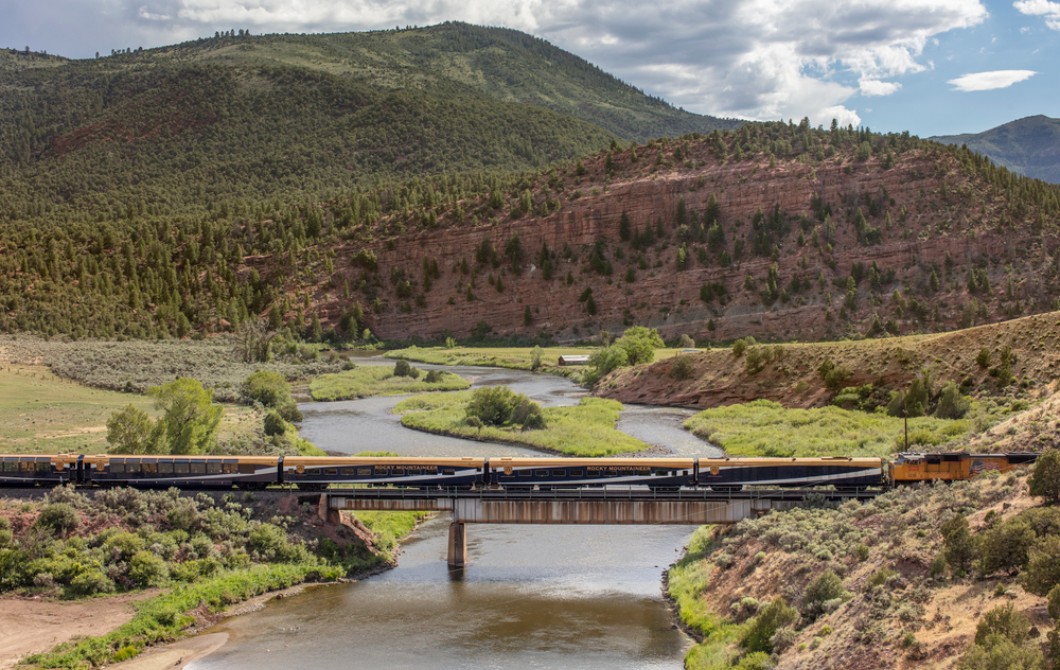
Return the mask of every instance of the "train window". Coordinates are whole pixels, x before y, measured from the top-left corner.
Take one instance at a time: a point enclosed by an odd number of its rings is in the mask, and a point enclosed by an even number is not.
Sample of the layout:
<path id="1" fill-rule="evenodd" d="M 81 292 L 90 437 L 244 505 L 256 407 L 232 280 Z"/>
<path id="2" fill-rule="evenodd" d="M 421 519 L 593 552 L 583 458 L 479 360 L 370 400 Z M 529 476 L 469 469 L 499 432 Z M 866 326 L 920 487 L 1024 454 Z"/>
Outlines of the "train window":
<path id="1" fill-rule="evenodd" d="M 110 464 L 110 472 L 113 474 L 125 474 L 125 463 L 122 461 L 112 461 Z"/>
<path id="2" fill-rule="evenodd" d="M 225 461 L 222 468 L 224 474 L 234 474 L 238 472 L 238 465 L 235 461 L 231 462 Z"/>
<path id="3" fill-rule="evenodd" d="M 218 461 L 208 461 L 207 464 L 207 473 L 212 474 L 220 474 L 222 470 L 222 463 Z"/>
<path id="4" fill-rule="evenodd" d="M 441 474 L 446 475 L 455 475 L 455 469 L 451 468 L 444 468 L 441 470 Z"/>
<path id="5" fill-rule="evenodd" d="M 548 477 L 549 475 L 549 471 L 547 470 L 538 470 L 534 471 L 534 476 L 540 478 Z"/>
<path id="6" fill-rule="evenodd" d="M 4 461 L 0 467 L 5 472 L 11 473 L 17 471 L 17 463 L 13 461 Z"/>
<path id="7" fill-rule="evenodd" d="M 23 461 L 19 463 L 19 470 L 25 473 L 29 473 L 33 472 L 34 468 L 34 463 L 31 461 Z"/>
<path id="8" fill-rule="evenodd" d="M 142 463 L 142 469 L 143 473 L 149 475 L 153 475 L 157 474 L 158 469 L 157 462 L 146 462 L 146 461 Z"/>
<path id="9" fill-rule="evenodd" d="M 373 476 L 373 469 L 370 467 L 362 467 L 357 469 L 357 473 L 356 471 L 357 476 Z"/>
<path id="10" fill-rule="evenodd" d="M 50 471 L 50 466 L 51 466 L 50 462 L 46 461 L 39 461 L 36 465 L 36 471 L 39 473 L 46 473 Z"/>
<path id="11" fill-rule="evenodd" d="M 172 461 L 163 461 L 158 463 L 158 472 L 161 474 L 173 474 L 174 468 Z"/>
<path id="12" fill-rule="evenodd" d="M 126 474 L 141 474 L 141 469 L 139 463 L 126 463 Z"/>
<path id="13" fill-rule="evenodd" d="M 206 474 L 206 466 L 205 462 L 199 461 L 195 461 L 190 464 L 190 473 L 195 474 Z"/>
<path id="14" fill-rule="evenodd" d="M 584 476 L 584 470 L 578 469 L 568 470 L 568 476 L 573 477 L 580 477 Z"/>
<path id="15" fill-rule="evenodd" d="M 174 464 L 174 470 L 176 474 L 189 474 L 189 463 L 186 461 L 176 461 Z"/>
<path id="16" fill-rule="evenodd" d="M 356 475 L 356 468 L 345 467 L 340 469 L 340 474 L 346 476 Z"/>
<path id="17" fill-rule="evenodd" d="M 525 470 L 520 470 L 517 472 L 518 476 L 523 477 L 532 477 L 534 473 L 530 470 L 524 469 Z"/>
<path id="18" fill-rule="evenodd" d="M 338 473 L 338 469 L 336 468 L 325 468 L 324 470 L 324 474 L 329 475 L 337 475 Z"/>

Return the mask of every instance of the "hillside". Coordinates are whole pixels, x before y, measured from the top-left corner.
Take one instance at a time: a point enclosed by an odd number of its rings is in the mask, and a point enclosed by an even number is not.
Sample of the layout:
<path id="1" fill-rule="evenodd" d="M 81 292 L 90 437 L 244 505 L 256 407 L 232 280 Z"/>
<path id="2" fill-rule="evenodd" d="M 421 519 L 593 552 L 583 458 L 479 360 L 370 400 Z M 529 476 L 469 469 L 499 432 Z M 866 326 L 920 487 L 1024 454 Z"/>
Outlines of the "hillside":
<path id="1" fill-rule="evenodd" d="M 816 407 L 830 404 L 841 388 L 871 386 L 885 405 L 888 391 L 905 389 L 921 371 L 927 370 L 938 387 L 950 381 L 981 394 L 1002 395 L 1016 391 L 1031 398 L 1050 396 L 1056 389 L 1051 385 L 1060 375 L 1060 311 L 946 333 L 853 341 L 751 346 L 737 355 L 734 348 L 713 349 L 662 360 L 647 367 L 620 369 L 598 385 L 597 394 L 627 402 L 708 408 L 760 399 L 774 400 L 790 407 Z M 1038 432 L 1046 440 L 1056 432 L 1048 424 L 1048 409 L 1040 411 L 1047 424 L 1021 429 L 1003 442 L 1017 451 L 1029 449 L 1041 439 L 1031 434 Z M 1003 424 L 977 442 L 977 448 L 993 451 L 992 443 L 1013 426 Z"/>
<path id="2" fill-rule="evenodd" d="M 5 219 L 101 217 L 118 219 L 158 215 L 215 213 L 220 207 L 252 207 L 262 200 L 296 202 L 371 182 L 373 178 L 482 170 L 521 170 L 588 153 L 612 142 L 730 127 L 736 124 L 680 111 L 621 82 L 588 63 L 537 38 L 510 30 L 448 24 L 428 28 L 328 35 L 220 36 L 168 47 L 76 61 L 6 49 L 0 55 L 0 169 Z"/>
<path id="3" fill-rule="evenodd" d="M 1010 174 L 967 152 L 899 135 L 875 135 L 849 129 L 813 130 L 807 124 L 747 125 L 732 133 L 695 136 L 602 153 L 577 164 L 454 203 L 418 204 L 380 216 L 375 226 L 349 231 L 335 249 L 330 271 L 311 286 L 288 283 L 284 292 L 308 291 L 323 323 L 338 325 L 352 314 L 382 339 L 494 336 L 536 336 L 565 341 L 618 331 L 635 323 L 659 328 L 667 338 L 686 333 L 700 340 L 729 340 L 748 335 L 770 339 L 813 339 L 950 330 L 1055 308 L 1060 282 L 1060 189 Z M 267 258 L 254 266 L 266 274 Z"/>
<path id="4" fill-rule="evenodd" d="M 1017 120 L 980 133 L 933 137 L 934 141 L 956 145 L 965 145 L 971 150 L 985 155 L 998 164 L 1018 173 L 1053 183 L 1060 183 L 1060 120 L 1038 115 Z"/>

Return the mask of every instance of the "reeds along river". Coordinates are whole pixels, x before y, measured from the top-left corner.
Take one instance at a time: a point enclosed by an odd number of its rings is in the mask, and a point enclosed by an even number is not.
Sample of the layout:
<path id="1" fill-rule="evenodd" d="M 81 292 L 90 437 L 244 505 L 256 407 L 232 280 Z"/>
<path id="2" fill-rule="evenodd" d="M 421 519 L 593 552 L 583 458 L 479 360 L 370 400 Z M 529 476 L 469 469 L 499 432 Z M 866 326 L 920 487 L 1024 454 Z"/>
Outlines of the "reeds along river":
<path id="1" fill-rule="evenodd" d="M 448 518 L 442 517 L 429 521 L 404 542 L 398 568 L 355 584 L 323 587 L 271 603 L 261 611 L 230 620 L 219 628 L 230 635 L 228 643 L 215 653 L 188 666 L 197 670 L 320 668 L 471 669 L 518 668 L 629 669 L 679 668 L 690 641 L 675 626 L 661 591 L 661 573 L 678 557 L 694 528 L 679 526 L 470 526 L 469 535 L 470 565 L 463 571 L 452 571 L 445 562 Z M 378 398 L 355 401 L 304 405 L 302 434 L 326 450 L 350 453 L 383 449 L 411 455 L 508 455 L 533 453 L 525 449 L 421 434 L 404 429 L 389 411 L 399 398 Z M 677 444 L 674 453 L 709 453 L 709 446 L 681 433 L 678 422 L 688 414 L 682 410 L 635 408 L 620 423 L 623 430 L 658 444 Z M 457 370 L 480 385 L 502 383 L 547 404 L 576 403 L 581 390 L 564 379 L 513 371 Z"/>

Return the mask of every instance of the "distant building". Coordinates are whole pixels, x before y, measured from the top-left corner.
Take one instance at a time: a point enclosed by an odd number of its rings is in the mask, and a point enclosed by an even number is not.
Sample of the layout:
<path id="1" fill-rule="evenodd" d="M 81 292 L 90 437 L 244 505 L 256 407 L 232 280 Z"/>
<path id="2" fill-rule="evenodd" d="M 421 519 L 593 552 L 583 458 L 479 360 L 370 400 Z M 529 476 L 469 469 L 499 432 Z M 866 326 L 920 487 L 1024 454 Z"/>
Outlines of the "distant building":
<path id="1" fill-rule="evenodd" d="M 557 363 L 561 366 L 582 365 L 588 365 L 590 356 L 588 355 L 560 355 Z"/>

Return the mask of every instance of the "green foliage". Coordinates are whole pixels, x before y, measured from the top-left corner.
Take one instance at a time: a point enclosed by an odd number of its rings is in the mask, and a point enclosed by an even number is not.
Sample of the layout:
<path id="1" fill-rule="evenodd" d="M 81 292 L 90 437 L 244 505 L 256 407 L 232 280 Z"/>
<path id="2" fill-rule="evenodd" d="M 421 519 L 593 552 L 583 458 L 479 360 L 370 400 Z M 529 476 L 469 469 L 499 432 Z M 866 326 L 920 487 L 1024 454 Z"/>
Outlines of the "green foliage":
<path id="1" fill-rule="evenodd" d="M 540 346 L 534 346 L 531 352 L 531 359 L 530 368 L 532 371 L 536 371 L 540 369 L 542 365 L 543 351 Z"/>
<path id="2" fill-rule="evenodd" d="M 777 598 L 762 610 L 749 624 L 740 643 L 750 652 L 758 652 L 771 653 L 773 649 L 773 637 L 779 629 L 794 625 L 799 619 L 799 613 L 781 598 Z"/>
<path id="3" fill-rule="evenodd" d="M 753 652 L 742 657 L 736 665 L 732 666 L 733 670 L 768 670 L 774 666 L 769 653 L 763 652 Z"/>
<path id="4" fill-rule="evenodd" d="M 1049 614 L 1056 622 L 1060 623 L 1060 583 L 1051 588 L 1048 594 L 1048 610 Z"/>
<path id="5" fill-rule="evenodd" d="M 645 364 L 653 361 L 655 356 L 655 349 L 663 348 L 665 344 L 656 329 L 639 326 L 635 326 L 627 329 L 620 338 L 616 340 L 613 346 L 617 346 L 625 351 L 628 364 L 633 365 Z"/>
<path id="6" fill-rule="evenodd" d="M 1050 448 L 1042 452 L 1039 456 L 1029 482 L 1031 495 L 1043 497 L 1049 503 L 1055 504 L 1060 502 L 1060 448 Z"/>
<path id="7" fill-rule="evenodd" d="M 959 386 L 953 381 L 946 383 L 941 390 L 934 415 L 939 418 L 946 419 L 959 419 L 965 417 L 971 406 L 970 400 L 965 396 L 961 394 Z"/>
<path id="8" fill-rule="evenodd" d="M 111 415 L 106 422 L 107 430 L 107 441 L 111 446 L 112 453 L 125 454 L 139 454 L 152 453 L 154 446 L 152 435 L 155 425 L 146 412 L 132 405 L 127 405 L 125 408 Z"/>
<path id="9" fill-rule="evenodd" d="M 393 375 L 396 377 L 401 377 L 418 378 L 420 371 L 409 364 L 409 362 L 403 359 L 396 361 L 393 371 Z"/>
<path id="10" fill-rule="evenodd" d="M 525 396 L 514 392 L 506 386 L 486 386 L 473 391 L 465 410 L 466 416 L 475 418 L 485 426 L 502 426 L 510 424 L 520 425 L 525 429 L 538 429 L 546 427 L 540 406 Z"/>
<path id="11" fill-rule="evenodd" d="M 48 504 L 42 510 L 34 523 L 35 527 L 61 535 L 65 535 L 77 528 L 80 522 L 80 516 L 75 508 L 69 503 L 62 502 Z"/>
<path id="12" fill-rule="evenodd" d="M 942 524 L 941 530 L 944 541 L 944 557 L 953 574 L 960 575 L 966 574 L 973 562 L 975 553 L 975 543 L 970 532 L 967 520 L 962 514 L 955 514 Z"/>
<path id="13" fill-rule="evenodd" d="M 288 422 L 275 410 L 269 410 L 265 415 L 263 422 L 263 429 L 266 436 L 273 436 L 284 435 L 288 429 Z"/>
<path id="14" fill-rule="evenodd" d="M 843 587 L 842 580 L 830 568 L 816 578 L 807 588 L 803 596 L 802 615 L 812 621 L 822 615 L 831 611 L 851 595 Z"/>
<path id="15" fill-rule="evenodd" d="M 629 365 L 628 353 L 625 348 L 621 347 L 616 344 L 598 350 L 591 354 L 588 363 L 589 368 L 585 374 L 584 379 L 585 383 L 591 386 L 608 374 L 621 367 Z"/>
<path id="16" fill-rule="evenodd" d="M 1041 539 L 1031 548 L 1027 565 L 1023 577 L 1024 586 L 1029 591 L 1041 596 L 1047 595 L 1060 581 L 1060 535 L 1051 535 Z"/>
<path id="17" fill-rule="evenodd" d="M 1019 645 L 1023 644 L 1029 637 L 1030 623 L 1026 616 L 1015 609 L 1013 605 L 1009 603 L 986 612 L 977 625 L 975 637 L 975 644 L 986 646 L 991 637 L 999 636 Z"/>
<path id="18" fill-rule="evenodd" d="M 242 391 L 244 397 L 247 401 L 260 403 L 263 407 L 276 409 L 287 421 L 301 421 L 301 415 L 291 393 L 290 385 L 283 375 L 273 370 L 261 370 L 253 373 L 247 377 L 243 384 Z"/>
<path id="19" fill-rule="evenodd" d="M 1009 573 L 1017 572 L 1026 565 L 1031 547 L 1037 539 L 1034 531 L 1025 520 L 1017 517 L 1003 522 L 988 529 L 978 536 L 978 556 L 977 567 L 980 574 L 987 575 L 1001 571 Z"/>
<path id="20" fill-rule="evenodd" d="M 960 670 L 1044 670 L 1042 653 L 1038 649 L 1022 646 L 1002 637 L 997 637 L 988 641 L 986 645 L 976 644 L 961 658 L 956 667 Z"/>
<path id="21" fill-rule="evenodd" d="M 695 369 L 694 363 L 690 355 L 676 355 L 672 360 L 670 370 L 670 375 L 675 379 L 681 381 L 688 380 L 693 376 Z"/>
<path id="22" fill-rule="evenodd" d="M 212 394 L 197 380 L 189 378 L 179 378 L 175 381 L 147 390 L 155 399 L 156 408 L 161 412 L 156 428 L 157 439 L 164 448 L 156 448 L 154 452 L 178 454 L 197 454 L 206 452 L 214 443 L 223 410 L 221 406 L 212 403 Z"/>
<path id="23" fill-rule="evenodd" d="M 455 374 L 444 371 L 430 371 L 424 378 L 420 379 L 409 376 L 395 376 L 391 368 L 380 366 L 359 366 L 351 370 L 320 376 L 310 382 L 309 388 L 311 397 L 318 401 L 342 400 L 380 395 L 393 395 L 432 391 L 448 391 L 468 389 L 470 382 Z"/>
<path id="24" fill-rule="evenodd" d="M 140 587 L 162 586 L 168 578 L 169 571 L 165 560 L 151 551 L 141 550 L 135 553 L 129 562 L 129 570 L 128 575 L 134 584 Z"/>

